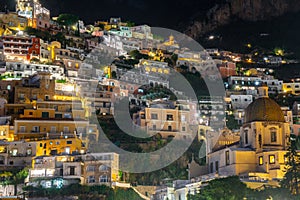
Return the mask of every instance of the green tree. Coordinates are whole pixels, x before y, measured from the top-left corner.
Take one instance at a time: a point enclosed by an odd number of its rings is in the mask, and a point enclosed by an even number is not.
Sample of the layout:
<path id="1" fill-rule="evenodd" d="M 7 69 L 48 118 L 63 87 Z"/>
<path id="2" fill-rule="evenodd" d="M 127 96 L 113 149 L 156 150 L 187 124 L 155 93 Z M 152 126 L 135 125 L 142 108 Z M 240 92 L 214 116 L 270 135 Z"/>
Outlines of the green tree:
<path id="1" fill-rule="evenodd" d="M 127 21 L 126 24 L 128 27 L 132 27 L 135 26 L 135 23 L 130 21 Z"/>
<path id="2" fill-rule="evenodd" d="M 17 186 L 20 184 L 24 184 L 24 181 L 25 179 L 28 175 L 28 169 L 26 168 L 19 171 L 6 172 L 2 172 L 0 175 L 1 179 L 1 185 L 14 185 L 14 195 L 17 195 L 18 191 L 17 190 Z"/>
<path id="3" fill-rule="evenodd" d="M 248 190 L 246 184 L 242 183 L 239 178 L 238 176 L 233 176 L 231 177 L 223 178 L 210 181 L 208 185 L 203 188 L 200 193 L 193 196 L 189 194 L 189 200 L 199 200 L 203 199 L 208 200 L 240 200 L 247 196 L 246 195 Z"/>
<path id="4" fill-rule="evenodd" d="M 75 15 L 71 14 L 60 14 L 57 19 L 57 21 L 59 24 L 67 27 L 74 26 L 76 25 L 79 19 L 79 17 Z"/>
<path id="5" fill-rule="evenodd" d="M 281 186 L 284 188 L 288 188 L 293 195 L 298 195 L 299 193 L 300 173 L 300 155 L 297 153 L 296 136 L 291 136 L 291 141 L 289 146 L 288 151 L 286 155 L 286 168 L 285 166 L 286 173 L 283 180 L 282 179 Z"/>

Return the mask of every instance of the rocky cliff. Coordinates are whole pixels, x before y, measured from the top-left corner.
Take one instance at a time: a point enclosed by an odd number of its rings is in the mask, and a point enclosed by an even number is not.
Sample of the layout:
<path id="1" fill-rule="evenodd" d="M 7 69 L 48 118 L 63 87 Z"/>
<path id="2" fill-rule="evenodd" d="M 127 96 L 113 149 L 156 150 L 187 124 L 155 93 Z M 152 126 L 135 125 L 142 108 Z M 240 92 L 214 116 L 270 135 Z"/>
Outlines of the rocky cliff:
<path id="1" fill-rule="evenodd" d="M 234 20 L 241 19 L 239 20 L 253 21 L 266 20 L 271 18 L 280 16 L 289 12 L 295 12 L 300 11 L 300 0 L 227 0 L 222 3 L 216 5 L 207 12 L 205 17 L 200 17 L 193 19 L 191 23 L 186 30 L 186 34 L 194 38 L 196 38 L 206 33 L 215 29 L 220 26 L 225 25 L 229 23 Z"/>

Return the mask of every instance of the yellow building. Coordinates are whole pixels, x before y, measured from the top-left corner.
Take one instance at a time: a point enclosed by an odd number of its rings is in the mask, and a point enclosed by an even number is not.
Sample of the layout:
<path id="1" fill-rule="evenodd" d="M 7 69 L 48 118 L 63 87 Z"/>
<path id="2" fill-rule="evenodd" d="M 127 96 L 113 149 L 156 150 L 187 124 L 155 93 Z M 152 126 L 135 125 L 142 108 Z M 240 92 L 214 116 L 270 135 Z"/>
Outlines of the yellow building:
<path id="1" fill-rule="evenodd" d="M 164 138 L 173 137 L 179 135 L 185 136 L 190 134 L 190 117 L 189 106 L 187 105 L 186 109 L 181 109 L 177 106 L 173 105 L 173 104 L 169 102 L 167 103 L 154 103 L 150 106 L 139 112 L 138 114 L 134 115 L 135 123 L 137 124 L 146 131 L 152 135 L 157 134 Z"/>
<path id="2" fill-rule="evenodd" d="M 9 124 L 7 125 L 0 125 L 0 140 L 5 140 L 9 142 L 14 141 L 14 127 L 9 125 Z"/>
<path id="3" fill-rule="evenodd" d="M 86 149 L 83 144 L 81 139 L 75 136 L 71 138 L 65 136 L 62 136 L 58 137 L 52 137 L 54 138 L 49 137 L 42 140 L 40 140 L 36 141 L 36 156 L 45 156 L 56 155 L 60 155 L 67 154 L 65 155 L 76 154 L 82 154 L 86 152 Z"/>
<path id="4" fill-rule="evenodd" d="M 299 95 L 300 93 L 300 82 L 292 82 L 290 83 L 283 83 L 283 92 L 286 93 L 290 93 L 294 95 Z"/>
<path id="5" fill-rule="evenodd" d="M 16 86 L 15 89 L 15 99 L 14 103 L 30 103 L 31 101 L 40 100 L 53 100 L 55 95 L 55 79 L 50 79 L 51 74 L 47 72 L 38 72 L 38 74 L 31 76 L 33 77 L 26 78 L 21 81 L 23 81 L 21 86 Z"/>
<path id="6" fill-rule="evenodd" d="M 285 121 L 284 115 L 279 105 L 274 101 L 268 97 L 268 87 L 261 87 L 259 90 L 260 98 L 257 99 L 248 106 L 245 112 L 245 121 L 240 130 L 240 141 L 236 143 L 221 146 L 208 154 L 208 164 L 210 173 L 216 173 L 222 176 L 227 176 L 238 175 L 242 177 L 245 182 L 254 181 L 260 182 L 267 181 L 279 180 L 283 178 L 285 173 L 285 155 L 287 152 L 290 135 L 290 128 L 289 123 Z"/>
<path id="7" fill-rule="evenodd" d="M 0 31 L 0 35 L 7 35 L 5 34 L 4 34 L 7 29 L 9 30 L 18 31 L 24 31 L 25 29 L 28 25 L 28 21 L 25 17 L 19 16 L 17 13 L 11 12 L 7 13 L 0 13 L 0 23 L 1 27 Z"/>

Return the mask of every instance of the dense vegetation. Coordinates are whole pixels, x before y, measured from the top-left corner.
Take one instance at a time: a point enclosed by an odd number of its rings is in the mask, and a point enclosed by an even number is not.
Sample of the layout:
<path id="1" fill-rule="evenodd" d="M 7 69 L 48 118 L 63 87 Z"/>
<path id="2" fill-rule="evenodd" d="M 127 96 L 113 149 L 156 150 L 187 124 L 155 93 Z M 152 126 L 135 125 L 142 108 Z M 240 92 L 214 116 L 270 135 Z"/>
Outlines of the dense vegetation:
<path id="1" fill-rule="evenodd" d="M 269 187 L 258 190 L 247 188 L 246 184 L 240 181 L 239 177 L 235 176 L 232 177 L 217 179 L 210 181 L 207 186 L 202 189 L 199 194 L 193 195 L 188 195 L 188 200 L 240 200 L 244 199 L 253 200 L 263 200 L 267 199 L 280 200 L 294 200 L 299 199 L 300 195 L 291 195 L 288 189 L 280 188 L 273 188 Z"/>
<path id="2" fill-rule="evenodd" d="M 28 197 L 47 197 L 51 199 L 55 199 L 59 197 L 78 196 L 80 200 L 120 200 L 128 199 L 133 200 L 141 200 L 141 199 L 137 193 L 136 193 L 131 189 L 125 189 L 119 188 L 113 189 L 107 186 L 102 185 L 100 186 L 88 186 L 76 184 L 75 185 L 71 185 L 64 188 L 60 189 L 51 188 L 47 189 L 39 187 L 39 188 L 28 186 L 23 189 L 28 192 Z"/>

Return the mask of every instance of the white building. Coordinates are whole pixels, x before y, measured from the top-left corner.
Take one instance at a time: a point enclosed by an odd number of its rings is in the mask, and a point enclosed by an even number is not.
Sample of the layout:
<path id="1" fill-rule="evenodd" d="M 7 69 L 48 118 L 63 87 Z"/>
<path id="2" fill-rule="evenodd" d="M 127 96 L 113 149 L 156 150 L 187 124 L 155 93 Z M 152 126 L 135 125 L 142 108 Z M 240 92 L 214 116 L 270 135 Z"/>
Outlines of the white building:
<path id="1" fill-rule="evenodd" d="M 230 96 L 232 108 L 235 110 L 238 109 L 243 109 L 247 108 L 250 103 L 252 103 L 253 99 L 253 96 L 251 95 L 232 95 Z"/>
<path id="2" fill-rule="evenodd" d="M 14 77 L 28 77 L 38 72 L 50 72 L 51 74 L 51 78 L 54 78 L 59 80 L 64 79 L 65 79 L 64 68 L 60 66 L 54 65 L 35 64 L 29 63 L 28 64 L 19 62 L 8 62 L 6 63 L 7 67 L 6 65 L 7 72 L 8 71 L 12 72 Z"/>

